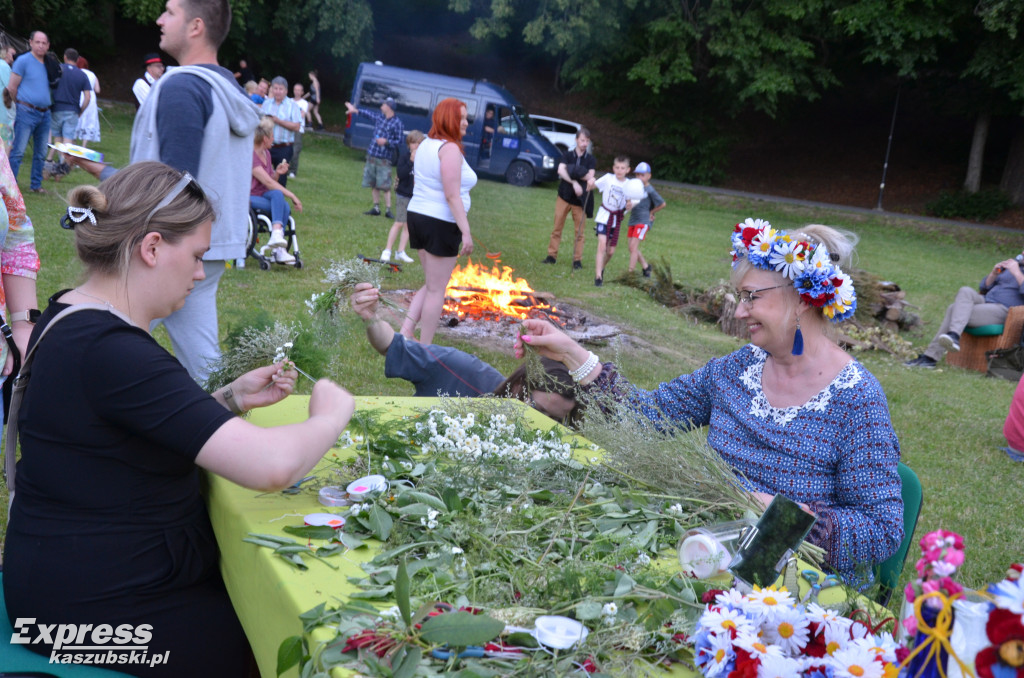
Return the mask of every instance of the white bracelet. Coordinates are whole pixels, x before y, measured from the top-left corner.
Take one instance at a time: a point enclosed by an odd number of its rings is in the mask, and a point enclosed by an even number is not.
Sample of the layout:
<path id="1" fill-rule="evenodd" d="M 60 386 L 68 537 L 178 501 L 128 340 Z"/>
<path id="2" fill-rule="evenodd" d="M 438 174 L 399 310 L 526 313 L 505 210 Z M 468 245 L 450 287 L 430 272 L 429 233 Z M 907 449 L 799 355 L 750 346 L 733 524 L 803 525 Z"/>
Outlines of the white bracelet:
<path id="1" fill-rule="evenodd" d="M 574 381 L 578 383 L 588 376 L 593 369 L 599 362 L 598 356 L 594 352 L 589 352 L 588 359 L 578 368 L 569 372 Z"/>

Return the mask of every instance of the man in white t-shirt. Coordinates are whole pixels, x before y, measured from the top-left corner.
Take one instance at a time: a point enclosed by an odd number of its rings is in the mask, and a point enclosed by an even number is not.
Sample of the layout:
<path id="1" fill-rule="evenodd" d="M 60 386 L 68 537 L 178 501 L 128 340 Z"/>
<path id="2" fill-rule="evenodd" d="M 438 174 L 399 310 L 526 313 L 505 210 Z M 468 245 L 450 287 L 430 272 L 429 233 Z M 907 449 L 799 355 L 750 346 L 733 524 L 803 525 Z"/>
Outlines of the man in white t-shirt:
<path id="1" fill-rule="evenodd" d="M 293 149 L 293 157 L 289 178 L 295 178 L 299 166 L 299 159 L 302 148 L 302 142 L 306 123 L 311 121 L 309 115 L 310 104 L 304 91 L 304 86 L 300 83 L 295 83 L 293 89 L 293 100 L 298 107 L 301 113 L 300 129 L 296 134 Z"/>

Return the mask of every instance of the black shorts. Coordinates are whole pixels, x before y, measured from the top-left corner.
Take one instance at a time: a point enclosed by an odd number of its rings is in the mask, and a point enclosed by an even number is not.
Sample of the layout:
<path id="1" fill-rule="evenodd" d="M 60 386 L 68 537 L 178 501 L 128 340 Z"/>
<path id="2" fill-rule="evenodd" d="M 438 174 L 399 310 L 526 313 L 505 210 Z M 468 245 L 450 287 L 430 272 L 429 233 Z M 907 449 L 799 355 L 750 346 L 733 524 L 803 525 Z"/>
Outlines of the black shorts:
<path id="1" fill-rule="evenodd" d="M 442 257 L 458 257 L 462 242 L 462 235 L 457 224 L 414 212 L 409 210 L 408 215 L 409 245 L 414 249 L 421 249 L 435 256 Z"/>

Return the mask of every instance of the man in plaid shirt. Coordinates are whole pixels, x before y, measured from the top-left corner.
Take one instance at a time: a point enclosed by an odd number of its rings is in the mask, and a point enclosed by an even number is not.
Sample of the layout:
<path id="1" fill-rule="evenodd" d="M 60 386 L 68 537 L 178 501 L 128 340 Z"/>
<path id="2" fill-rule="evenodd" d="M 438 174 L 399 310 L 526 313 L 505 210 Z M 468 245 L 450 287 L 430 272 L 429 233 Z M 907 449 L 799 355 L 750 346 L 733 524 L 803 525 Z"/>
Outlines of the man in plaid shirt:
<path id="1" fill-rule="evenodd" d="M 362 183 L 363 188 L 372 188 L 373 207 L 363 214 L 373 216 L 380 215 L 380 191 L 384 190 L 386 210 L 385 215 L 389 220 L 394 218 L 391 209 L 391 199 L 392 161 L 396 158 L 404 137 L 404 129 L 402 123 L 395 114 L 395 100 L 391 97 L 387 97 L 380 107 L 380 113 L 355 107 L 352 103 L 346 102 L 347 113 L 354 115 L 362 115 L 375 121 L 373 141 L 368 148 Z"/>

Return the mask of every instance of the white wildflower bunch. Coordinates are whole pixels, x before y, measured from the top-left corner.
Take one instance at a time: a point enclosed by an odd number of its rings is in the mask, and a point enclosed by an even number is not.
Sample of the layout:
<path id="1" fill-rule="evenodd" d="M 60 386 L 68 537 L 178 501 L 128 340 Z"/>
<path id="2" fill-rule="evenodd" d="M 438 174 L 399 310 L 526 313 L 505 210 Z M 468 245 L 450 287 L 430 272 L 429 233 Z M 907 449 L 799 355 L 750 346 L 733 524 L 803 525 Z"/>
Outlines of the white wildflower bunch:
<path id="1" fill-rule="evenodd" d="M 344 260 L 331 260 L 323 270 L 322 282 L 329 286 L 327 291 L 312 296 L 305 304 L 310 314 L 314 316 L 326 313 L 331 314 L 337 312 L 358 283 L 368 283 L 380 290 L 383 280 L 383 267 L 369 263 L 359 258 Z M 381 296 L 380 302 L 403 313 L 407 310 L 386 297 Z"/>
<path id="2" fill-rule="evenodd" d="M 548 459 L 567 460 L 571 457 L 571 447 L 554 431 L 544 432 L 540 431 L 520 432 L 505 414 L 498 413 L 482 416 L 479 424 L 476 414 L 452 415 L 442 410 L 432 410 L 424 421 L 416 425 L 417 432 L 427 437 L 422 447 L 423 453 L 443 453 L 455 458 L 470 461 L 486 458 L 502 458 L 525 462 L 530 462 Z"/>
<path id="3" fill-rule="evenodd" d="M 299 333 L 299 327 L 295 324 L 276 321 L 273 326 L 261 328 L 249 327 L 242 332 L 234 347 L 223 352 L 220 358 L 214 363 L 205 387 L 207 391 L 212 392 L 229 384 L 241 375 L 258 368 L 287 359 L 287 352 L 292 348 Z"/>

